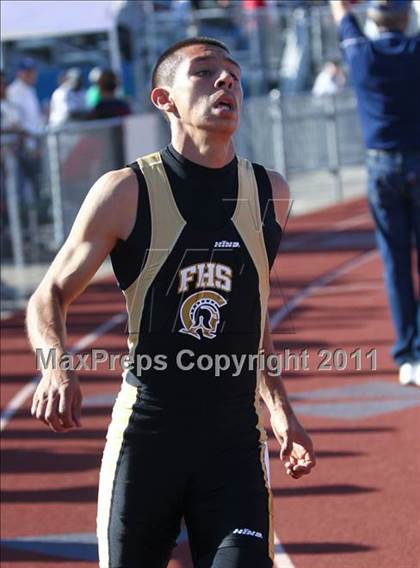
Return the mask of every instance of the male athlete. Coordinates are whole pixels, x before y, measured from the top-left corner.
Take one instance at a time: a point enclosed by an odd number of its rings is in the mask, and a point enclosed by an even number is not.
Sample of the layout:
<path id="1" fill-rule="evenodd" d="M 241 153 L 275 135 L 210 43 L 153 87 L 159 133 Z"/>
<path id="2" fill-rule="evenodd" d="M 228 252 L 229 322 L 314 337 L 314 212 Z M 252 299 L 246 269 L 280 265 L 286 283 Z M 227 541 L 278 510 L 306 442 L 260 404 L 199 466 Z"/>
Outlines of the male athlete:
<path id="1" fill-rule="evenodd" d="M 257 372 L 259 367 L 248 363 L 262 349 L 273 354 L 267 311 L 270 271 L 282 233 L 273 206 L 273 195 L 287 209 L 288 188 L 281 176 L 235 156 L 232 137 L 237 127 L 242 100 L 240 69 L 224 44 L 209 38 L 190 38 L 171 47 L 159 58 L 153 73 L 151 100 L 171 123 L 171 144 L 162 151 L 142 158 L 122 170 L 108 172 L 95 183 L 82 206 L 70 234 L 28 305 L 28 330 L 32 348 L 56 349 L 59 357 L 65 350 L 65 317 L 70 304 L 82 292 L 109 252 L 118 281 L 127 301 L 130 360 L 114 409 L 101 468 L 98 511 L 98 537 L 101 568 L 159 568 L 167 565 L 184 517 L 195 568 L 267 568 L 273 565 L 273 538 L 269 484 L 264 461 L 265 439 L 257 411 L 260 394 L 269 408 L 273 430 L 281 446 L 281 455 L 287 474 L 296 479 L 309 472 L 316 463 L 311 441 L 293 413 L 280 378 Z M 46 369 L 33 398 L 32 414 L 59 433 L 80 426 L 81 396 L 78 378 L 58 369 Z M 226 359 L 218 373 L 207 364 L 222 354 Z M 235 359 L 246 361 L 239 374 L 228 363 Z M 137 365 L 148 356 L 154 365 Z M 196 363 L 200 357 L 208 363 L 199 367 Z"/>

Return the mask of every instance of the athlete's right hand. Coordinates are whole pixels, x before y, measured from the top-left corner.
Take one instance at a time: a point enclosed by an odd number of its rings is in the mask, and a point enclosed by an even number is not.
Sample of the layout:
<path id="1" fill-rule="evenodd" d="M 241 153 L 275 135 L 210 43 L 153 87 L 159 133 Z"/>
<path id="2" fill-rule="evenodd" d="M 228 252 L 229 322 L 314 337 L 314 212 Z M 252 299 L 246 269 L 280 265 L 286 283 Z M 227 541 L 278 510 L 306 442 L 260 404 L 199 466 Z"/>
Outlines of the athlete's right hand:
<path id="1" fill-rule="evenodd" d="M 76 375 L 69 371 L 44 370 L 43 374 L 37 387 L 32 401 L 31 414 L 39 420 L 43 422 L 55 432 L 65 432 L 82 426 L 80 421 L 82 397 L 79 381 Z"/>

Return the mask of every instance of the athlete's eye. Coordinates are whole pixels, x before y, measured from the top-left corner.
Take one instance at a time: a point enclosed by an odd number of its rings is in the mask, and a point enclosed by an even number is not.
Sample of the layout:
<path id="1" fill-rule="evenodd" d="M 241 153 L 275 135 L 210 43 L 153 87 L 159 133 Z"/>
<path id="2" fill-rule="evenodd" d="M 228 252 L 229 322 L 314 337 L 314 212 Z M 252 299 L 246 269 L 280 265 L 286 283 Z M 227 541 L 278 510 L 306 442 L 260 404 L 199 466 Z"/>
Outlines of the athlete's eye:
<path id="1" fill-rule="evenodd" d="M 211 72 L 210 70 L 206 69 L 202 70 L 200 70 L 194 73 L 196 75 L 201 77 L 210 76 Z"/>

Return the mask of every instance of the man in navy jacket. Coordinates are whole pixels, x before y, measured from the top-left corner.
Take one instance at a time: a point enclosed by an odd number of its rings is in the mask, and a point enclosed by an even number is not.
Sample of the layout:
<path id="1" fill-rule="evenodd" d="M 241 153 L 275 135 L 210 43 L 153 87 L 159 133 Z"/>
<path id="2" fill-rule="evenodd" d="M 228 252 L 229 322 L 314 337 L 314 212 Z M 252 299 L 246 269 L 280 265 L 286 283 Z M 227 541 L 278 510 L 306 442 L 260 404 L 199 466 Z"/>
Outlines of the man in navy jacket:
<path id="1" fill-rule="evenodd" d="M 351 2 L 343 0 L 330 0 L 333 16 L 338 26 L 342 46 L 348 63 L 351 80 L 356 93 L 363 135 L 367 154 L 369 206 L 375 223 L 377 241 L 384 265 L 385 282 L 396 336 L 392 354 L 399 368 L 399 380 L 402 385 L 412 384 L 420 386 L 420 305 L 415 293 L 414 277 L 412 273 L 411 244 L 414 235 L 417 248 L 417 278 L 419 273 L 420 253 L 420 36 L 408 37 L 404 34 L 408 21 L 411 2 L 407 0 L 376 0 L 369 2 L 368 17 L 374 21 L 379 31 L 378 37 L 372 40 L 365 36 L 351 10 Z"/>

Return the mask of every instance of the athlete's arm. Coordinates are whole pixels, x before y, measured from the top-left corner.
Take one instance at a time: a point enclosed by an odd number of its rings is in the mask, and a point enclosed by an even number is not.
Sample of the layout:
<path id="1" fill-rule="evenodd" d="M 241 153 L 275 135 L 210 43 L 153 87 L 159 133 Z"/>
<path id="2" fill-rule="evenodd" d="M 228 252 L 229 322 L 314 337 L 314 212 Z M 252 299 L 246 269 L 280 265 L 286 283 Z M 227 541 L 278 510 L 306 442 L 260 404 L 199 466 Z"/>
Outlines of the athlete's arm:
<path id="1" fill-rule="evenodd" d="M 310 472 L 315 463 L 315 456 L 311 440 L 299 422 L 292 409 L 280 376 L 271 376 L 267 373 L 262 375 L 260 382 L 260 393 L 270 412 L 270 418 L 273 431 L 281 447 L 280 457 L 284 464 L 287 474 L 297 479 Z M 282 176 L 276 171 L 266 170 L 271 183 L 275 213 L 277 221 L 284 231 L 290 209 L 290 195 L 288 185 Z M 271 334 L 269 320 L 267 314 L 263 342 L 264 353 L 267 357 L 271 354 L 275 355 Z"/>
<path id="2" fill-rule="evenodd" d="M 135 219 L 137 199 L 137 186 L 135 178 L 128 168 L 116 171 L 109 172 L 100 178 L 90 190 L 77 216 L 69 236 L 38 287 L 29 300 L 27 311 L 27 328 L 29 340 L 33 349 L 43 354 L 43 360 L 47 362 L 49 353 L 54 353 L 57 363 L 65 352 L 66 329 L 65 324 L 68 307 L 84 290 L 108 254 L 119 239 L 125 240 L 128 236 Z M 61 369 L 56 365 L 49 364 L 47 369 L 42 369 L 42 376 L 34 395 L 31 411 L 32 415 L 44 422 L 53 430 L 59 432 L 80 426 L 81 394 L 78 379 L 73 373 Z"/>
<path id="3" fill-rule="evenodd" d="M 348 14 L 351 10 L 351 2 L 348 0 L 330 0 L 330 7 L 335 23 L 338 25 L 347 13 Z"/>
<path id="4" fill-rule="evenodd" d="M 272 429 L 281 447 L 280 457 L 286 469 L 286 473 L 296 479 L 310 472 L 315 465 L 315 455 L 311 439 L 299 422 L 291 406 L 282 380 L 279 375 L 274 376 L 264 373 L 260 379 L 260 393 L 269 410 Z M 271 334 L 269 319 L 267 314 L 263 342 L 264 356 L 275 355 Z"/>
<path id="5" fill-rule="evenodd" d="M 270 181 L 272 189 L 273 203 L 277 222 L 278 222 L 284 231 L 290 209 L 290 193 L 288 184 L 282 176 L 276 171 L 267 169 L 266 171 Z"/>

